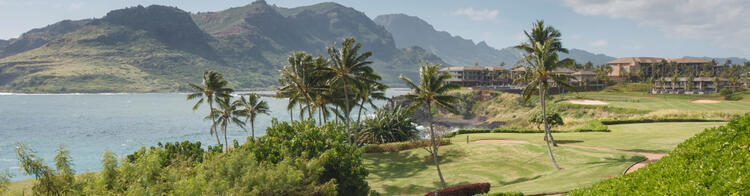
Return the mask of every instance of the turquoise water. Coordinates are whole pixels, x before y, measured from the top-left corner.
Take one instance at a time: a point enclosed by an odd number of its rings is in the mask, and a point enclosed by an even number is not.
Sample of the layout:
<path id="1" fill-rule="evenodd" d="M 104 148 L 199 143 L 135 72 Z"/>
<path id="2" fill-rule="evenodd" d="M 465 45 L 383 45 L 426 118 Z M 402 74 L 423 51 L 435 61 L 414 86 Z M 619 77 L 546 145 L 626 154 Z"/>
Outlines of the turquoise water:
<path id="1" fill-rule="evenodd" d="M 15 145 L 20 142 L 35 150 L 37 155 L 51 165 L 59 145 L 64 144 L 71 153 L 75 170 L 79 173 L 100 170 L 102 154 L 107 148 L 121 157 L 137 150 L 142 146 L 154 146 L 157 142 L 200 141 L 204 145 L 216 145 L 215 137 L 209 135 L 210 121 L 202 120 L 208 111 L 208 106 L 204 105 L 197 111 L 193 112 L 191 108 L 195 101 L 185 101 L 185 94 L 82 94 L 32 95 L 0 94 L 0 170 L 8 169 L 16 175 L 12 181 L 32 178 L 21 174 L 15 154 Z M 264 97 L 262 99 L 268 101 L 272 114 L 257 116 L 255 134 L 261 137 L 265 132 L 265 128 L 271 124 L 271 119 L 276 118 L 281 121 L 288 121 L 290 117 L 286 108 L 287 100 Z M 250 134 L 249 124 L 246 131 L 231 125 L 227 131 L 228 139 L 244 142 Z M 402 90 L 389 90 L 386 95 L 391 96 L 407 93 Z M 295 110 L 295 120 L 299 115 Z M 383 105 L 384 101 L 377 104 Z"/>

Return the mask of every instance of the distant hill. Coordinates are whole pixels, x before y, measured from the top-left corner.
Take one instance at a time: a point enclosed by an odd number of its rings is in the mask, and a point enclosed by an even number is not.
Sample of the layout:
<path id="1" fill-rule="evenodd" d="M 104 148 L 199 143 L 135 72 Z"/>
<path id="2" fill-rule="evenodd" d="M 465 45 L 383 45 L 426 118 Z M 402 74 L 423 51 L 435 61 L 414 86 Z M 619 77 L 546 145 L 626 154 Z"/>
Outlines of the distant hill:
<path id="1" fill-rule="evenodd" d="M 87 19 L 85 20 L 76 20 L 78 21 L 64 20 L 47 26 L 42 28 L 33 29 L 21 35 L 20 38 L 0 41 L 0 58 L 16 54 L 40 47 L 48 42 L 57 38 L 65 34 L 76 30 L 82 26 L 93 20 Z"/>
<path id="2" fill-rule="evenodd" d="M 402 47 L 419 46 L 443 59 L 447 63 L 455 65 L 473 65 L 475 61 L 482 65 L 497 65 L 502 61 L 508 66 L 514 65 L 521 57 L 521 52 L 510 47 L 499 50 L 489 46 L 485 42 L 481 41 L 475 44 L 472 40 L 453 35 L 444 31 L 438 31 L 431 25 L 425 21 L 417 17 L 403 14 L 388 14 L 378 16 L 373 20 L 378 24 L 384 26 L 388 31 L 392 33 L 397 47 Z M 575 49 L 571 49 L 569 54 L 560 54 L 564 58 L 572 58 L 581 63 L 589 61 L 597 65 L 603 64 L 616 58 L 600 54 L 594 54 L 583 50 Z"/>
<path id="3" fill-rule="evenodd" d="M 416 77 L 418 60 L 422 59 L 437 63 L 445 63 L 439 58 L 418 47 L 397 48 L 390 33 L 357 10 L 333 3 L 325 3 L 295 8 L 283 8 L 269 5 L 261 0 L 248 5 L 216 12 L 191 14 L 177 8 L 154 5 L 146 7 L 140 6 L 111 11 L 104 18 L 80 21 L 64 21 L 25 33 L 20 38 L 0 43 L 0 51 L 9 55 L 0 59 L 0 91 L 23 92 L 162 92 L 185 91 L 187 82 L 199 82 L 203 70 L 212 69 L 225 73 L 232 86 L 239 89 L 264 88 L 277 84 L 277 70 L 286 64 L 286 58 L 292 51 L 307 51 L 317 55 L 325 55 L 325 48 L 347 37 L 354 37 L 364 45 L 364 50 L 374 51 L 373 68 L 382 75 L 386 83 L 399 86 L 398 74 Z"/>

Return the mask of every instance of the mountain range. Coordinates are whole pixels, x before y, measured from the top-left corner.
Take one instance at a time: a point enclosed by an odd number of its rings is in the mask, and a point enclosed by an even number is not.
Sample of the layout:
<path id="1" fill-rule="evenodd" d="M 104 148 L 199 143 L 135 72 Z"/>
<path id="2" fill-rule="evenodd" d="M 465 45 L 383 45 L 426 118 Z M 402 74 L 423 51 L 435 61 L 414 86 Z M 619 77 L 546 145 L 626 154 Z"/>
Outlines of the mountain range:
<path id="1" fill-rule="evenodd" d="M 325 3 L 293 8 L 278 7 L 261 0 L 247 5 L 214 12 L 189 13 L 174 7 L 156 5 L 131 7 L 111 11 L 101 18 L 80 20 L 65 20 L 41 28 L 33 29 L 14 39 L 0 41 L 0 92 L 167 92 L 186 91 L 188 82 L 198 83 L 204 70 L 212 69 L 224 73 L 231 86 L 238 89 L 267 88 L 277 84 L 278 70 L 287 64 L 285 59 L 294 51 L 304 51 L 317 55 L 326 55 L 325 49 L 347 37 L 353 37 L 363 45 L 363 51 L 373 51 L 372 66 L 383 78 L 384 82 L 393 86 L 402 86 L 399 75 L 415 78 L 419 61 L 423 60 L 448 66 L 466 66 L 476 62 L 483 65 L 496 65 L 502 62 L 511 67 L 520 57 L 520 52 L 511 48 L 496 49 L 483 42 L 478 43 L 434 29 L 430 24 L 416 17 L 400 14 L 384 15 L 371 19 L 360 11 L 335 3 Z M 591 61 L 595 64 L 601 64 L 614 58 L 572 48 L 564 57 L 574 58 L 579 62 Z"/>
<path id="2" fill-rule="evenodd" d="M 431 24 L 417 17 L 403 14 L 388 14 L 378 16 L 373 20 L 378 24 L 384 26 L 393 36 L 397 47 L 403 47 L 418 46 L 441 57 L 446 63 L 454 65 L 469 66 L 473 65 L 475 62 L 481 65 L 497 65 L 502 62 L 509 67 L 514 65 L 522 56 L 521 51 L 510 47 L 501 49 L 497 49 L 487 45 L 483 40 L 475 44 L 474 41 L 457 36 L 452 35 L 448 32 L 436 30 Z M 571 49 L 568 54 L 561 54 L 561 58 L 571 58 L 575 60 L 579 63 L 584 63 L 590 61 L 596 65 L 601 65 L 616 58 L 600 54 L 595 54 L 579 49 Z"/>

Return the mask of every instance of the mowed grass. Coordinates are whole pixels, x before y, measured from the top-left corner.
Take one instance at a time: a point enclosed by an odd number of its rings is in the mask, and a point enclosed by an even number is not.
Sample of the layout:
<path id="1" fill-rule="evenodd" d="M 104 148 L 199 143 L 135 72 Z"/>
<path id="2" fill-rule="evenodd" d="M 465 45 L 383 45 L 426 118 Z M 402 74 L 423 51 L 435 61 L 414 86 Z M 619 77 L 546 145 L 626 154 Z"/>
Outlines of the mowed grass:
<path id="1" fill-rule="evenodd" d="M 633 154 L 604 152 L 570 147 L 558 147 L 553 150 L 563 170 L 556 170 L 547 155 L 545 146 L 538 144 L 458 143 L 441 147 L 441 169 L 449 186 L 474 183 L 488 182 L 492 185 L 491 192 L 510 191 L 521 191 L 527 194 L 565 191 L 590 184 L 619 174 L 631 164 L 643 158 L 642 156 Z M 365 164 L 370 172 L 367 181 L 372 188 L 384 195 L 422 195 L 439 187 L 439 181 L 433 161 L 429 157 L 429 153 L 423 149 L 414 149 L 398 152 L 365 154 Z"/>
<path id="2" fill-rule="evenodd" d="M 712 95 L 658 95 L 639 92 L 620 92 L 616 93 L 608 92 L 583 92 L 579 93 L 573 93 L 566 96 L 584 99 L 600 100 L 609 103 L 607 106 L 656 111 L 665 110 L 696 111 L 712 111 L 736 113 L 742 113 L 750 111 L 750 102 L 745 100 L 737 101 L 729 101 L 723 100 L 723 97 Z M 716 100 L 721 103 L 692 103 L 693 100 Z"/>
<path id="3" fill-rule="evenodd" d="M 678 122 L 674 123 L 645 123 L 631 124 L 609 125 L 610 132 L 571 132 L 553 133 L 554 138 L 561 144 L 570 144 L 601 147 L 624 150 L 646 152 L 667 153 L 676 147 L 680 143 L 707 128 L 720 126 L 726 124 L 723 122 Z M 481 134 L 470 134 L 458 135 L 451 140 L 455 143 L 461 143 L 466 141 L 468 135 L 470 141 L 479 140 L 491 140 L 495 139 L 516 140 L 522 140 L 540 144 L 544 144 L 543 134 L 491 133 L 485 133 Z"/>

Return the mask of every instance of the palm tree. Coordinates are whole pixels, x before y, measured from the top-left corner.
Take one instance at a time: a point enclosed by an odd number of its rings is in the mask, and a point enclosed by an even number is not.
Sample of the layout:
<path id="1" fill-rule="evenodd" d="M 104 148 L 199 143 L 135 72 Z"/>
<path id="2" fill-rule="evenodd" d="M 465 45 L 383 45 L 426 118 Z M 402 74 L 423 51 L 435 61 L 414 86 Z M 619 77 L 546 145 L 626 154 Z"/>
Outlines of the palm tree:
<path id="1" fill-rule="evenodd" d="M 359 97 L 358 98 L 362 101 L 359 105 L 359 109 L 357 119 L 357 125 L 361 124 L 360 123 L 362 111 L 366 104 L 369 104 L 371 108 L 376 108 L 376 105 L 372 102 L 375 100 L 386 100 L 385 91 L 389 86 L 376 81 L 380 80 L 380 76 L 374 73 L 370 73 L 368 77 L 370 82 L 363 83 L 358 86 L 359 94 L 358 92 Z"/>
<path id="2" fill-rule="evenodd" d="M 446 84 L 445 81 L 452 77 L 447 73 L 439 73 L 440 65 L 438 64 L 430 64 L 426 62 L 422 65 L 420 61 L 420 67 L 419 71 L 420 77 L 420 82 L 419 86 L 403 75 L 400 75 L 400 78 L 405 81 L 412 90 L 409 94 L 405 95 L 406 98 L 412 101 L 412 106 L 417 107 L 422 106 L 427 115 L 429 124 L 430 137 L 432 149 L 428 151 L 432 154 L 442 186 L 445 188 L 446 184 L 440 169 L 438 157 L 438 145 L 436 139 L 431 110 L 433 106 L 443 109 L 455 114 L 460 113 L 454 105 L 458 101 L 458 97 L 446 94 L 451 90 L 461 88 L 455 84 Z"/>
<path id="3" fill-rule="evenodd" d="M 246 115 L 245 123 L 250 122 L 251 128 L 251 136 L 254 141 L 254 137 L 255 139 L 254 130 L 254 122 L 258 114 L 264 114 L 269 115 L 269 107 L 267 101 L 260 100 L 260 96 L 254 93 L 249 93 L 247 99 L 243 96 L 240 97 L 240 99 L 236 101 L 241 105 L 242 109 Z"/>
<path id="4" fill-rule="evenodd" d="M 228 82 L 223 79 L 223 75 L 213 70 L 206 70 L 203 75 L 203 80 L 201 84 L 202 85 L 198 85 L 190 83 L 189 86 L 194 92 L 188 95 L 187 96 L 187 100 L 192 100 L 200 98 L 197 102 L 193 107 L 193 111 L 196 111 L 202 103 L 207 102 L 209 105 L 209 114 L 214 110 L 213 103 L 229 97 L 233 90 L 233 89 L 227 87 Z M 218 144 L 221 145 L 215 125 L 216 120 L 212 117 L 212 126 L 209 133 L 215 136 Z"/>
<path id="5" fill-rule="evenodd" d="M 368 65 L 373 63 L 367 60 L 373 53 L 369 51 L 360 54 L 359 51 L 362 47 L 361 43 L 355 43 L 355 38 L 345 38 L 341 45 L 341 49 L 337 49 L 334 43 L 327 51 L 330 57 L 330 65 L 327 69 L 328 73 L 332 73 L 332 77 L 329 81 L 329 86 L 336 86 L 341 83 L 344 94 L 344 116 L 346 121 L 345 124 L 347 131 L 349 134 L 349 141 L 353 143 L 352 133 L 350 129 L 350 113 L 351 109 L 350 104 L 350 92 L 353 84 L 355 86 L 361 83 L 369 83 L 368 79 L 365 77 L 367 73 L 373 73 L 373 69 Z"/>
<path id="6" fill-rule="evenodd" d="M 556 146 L 556 143 L 549 129 L 546 114 L 546 105 L 545 100 L 546 96 L 546 92 L 553 83 L 561 87 L 565 87 L 573 89 L 568 83 L 570 76 L 551 73 L 555 68 L 567 66 L 575 62 L 570 59 L 558 60 L 557 52 L 562 52 L 567 53 L 567 49 L 563 48 L 560 39 L 561 35 L 559 31 L 550 26 L 545 26 L 543 21 L 540 20 L 535 23 L 530 33 L 524 30 L 524 32 L 528 39 L 528 43 L 523 43 L 514 47 L 525 52 L 520 62 L 526 64 L 526 75 L 523 79 L 527 85 L 523 92 L 525 102 L 529 101 L 534 93 L 534 91 L 538 91 L 542 108 L 543 119 L 545 131 L 545 140 L 547 144 L 548 152 L 553 163 L 557 169 L 561 169 L 557 163 L 551 150 L 550 141 Z"/>
<path id="7" fill-rule="evenodd" d="M 239 118 L 247 115 L 244 110 L 240 108 L 243 105 L 237 101 L 230 103 L 230 98 L 228 97 L 222 99 L 217 102 L 220 107 L 216 109 L 213 109 L 210 115 L 205 117 L 205 119 L 216 119 L 214 126 L 220 126 L 224 136 L 226 146 L 224 149 L 227 154 L 229 146 L 226 131 L 229 124 L 235 124 L 244 130 L 245 123 L 241 120 Z"/>

